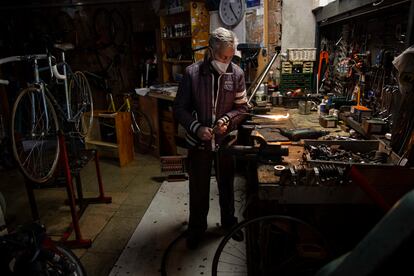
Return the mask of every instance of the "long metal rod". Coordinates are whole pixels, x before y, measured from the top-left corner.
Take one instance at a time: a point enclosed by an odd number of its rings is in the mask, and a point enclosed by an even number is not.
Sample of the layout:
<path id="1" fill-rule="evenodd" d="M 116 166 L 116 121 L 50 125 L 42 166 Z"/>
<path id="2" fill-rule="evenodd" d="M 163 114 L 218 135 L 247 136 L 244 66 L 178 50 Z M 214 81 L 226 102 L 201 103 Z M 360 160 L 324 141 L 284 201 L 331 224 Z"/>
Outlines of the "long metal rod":
<path id="1" fill-rule="evenodd" d="M 278 47 L 277 46 L 275 55 L 274 55 L 265 68 L 262 72 L 253 82 L 252 86 L 250 86 L 247 94 L 251 93 L 250 94 L 250 98 L 249 98 L 247 103 L 250 104 L 250 103 L 258 89 L 261 84 L 272 66 L 274 63 L 280 52 L 280 48 Z M 250 88 L 254 87 L 253 88 L 253 89 Z"/>

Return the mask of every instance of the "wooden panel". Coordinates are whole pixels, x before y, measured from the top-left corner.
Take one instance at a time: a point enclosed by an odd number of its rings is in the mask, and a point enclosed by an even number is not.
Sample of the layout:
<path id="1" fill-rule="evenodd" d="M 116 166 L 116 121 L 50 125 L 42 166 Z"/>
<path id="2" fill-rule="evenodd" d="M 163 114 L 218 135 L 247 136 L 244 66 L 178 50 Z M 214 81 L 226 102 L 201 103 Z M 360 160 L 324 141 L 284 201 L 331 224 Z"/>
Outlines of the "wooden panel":
<path id="1" fill-rule="evenodd" d="M 94 117 L 92 124 L 91 130 L 88 134 L 85 140 L 86 148 L 90 149 L 92 148 L 98 150 L 101 156 L 111 157 L 115 157 L 119 159 L 119 163 L 121 167 L 126 165 L 134 159 L 134 152 L 133 135 L 131 127 L 131 114 L 128 112 L 118 112 L 109 114 L 107 111 L 95 110 L 93 115 Z M 112 119 L 116 134 L 116 144 L 108 141 L 104 141 L 101 131 L 100 119 L 103 119 L 108 120 L 108 125 Z M 84 116 L 91 116 L 87 112 Z"/>
<path id="2" fill-rule="evenodd" d="M 124 166 L 130 162 L 134 159 L 134 152 L 133 135 L 131 125 L 131 114 L 128 112 L 118 112 L 117 116 L 115 117 L 115 121 L 117 137 L 117 143 L 119 147 L 118 151 L 119 155 L 120 167 Z"/>
<path id="3" fill-rule="evenodd" d="M 161 121 L 161 128 L 163 132 L 167 134 L 174 135 L 175 133 L 174 123 L 173 122 L 165 121 Z"/>
<path id="4" fill-rule="evenodd" d="M 154 152 L 153 150 L 154 155 L 159 156 L 160 154 L 160 148 L 159 137 L 160 129 L 159 122 L 158 105 L 158 101 L 156 98 L 149 96 L 139 96 L 138 100 L 139 102 L 139 109 L 148 116 L 151 120 L 153 129 L 154 143 Z"/>

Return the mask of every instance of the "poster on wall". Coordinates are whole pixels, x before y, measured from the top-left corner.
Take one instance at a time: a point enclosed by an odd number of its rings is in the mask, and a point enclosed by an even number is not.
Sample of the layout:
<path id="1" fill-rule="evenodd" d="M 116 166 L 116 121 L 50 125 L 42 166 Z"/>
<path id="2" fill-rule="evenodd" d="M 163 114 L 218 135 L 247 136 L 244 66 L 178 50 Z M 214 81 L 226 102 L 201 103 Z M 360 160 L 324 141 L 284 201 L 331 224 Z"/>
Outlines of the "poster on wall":
<path id="1" fill-rule="evenodd" d="M 246 0 L 246 7 L 249 8 L 253 7 L 260 6 L 260 2 L 262 1 L 258 0 Z"/>

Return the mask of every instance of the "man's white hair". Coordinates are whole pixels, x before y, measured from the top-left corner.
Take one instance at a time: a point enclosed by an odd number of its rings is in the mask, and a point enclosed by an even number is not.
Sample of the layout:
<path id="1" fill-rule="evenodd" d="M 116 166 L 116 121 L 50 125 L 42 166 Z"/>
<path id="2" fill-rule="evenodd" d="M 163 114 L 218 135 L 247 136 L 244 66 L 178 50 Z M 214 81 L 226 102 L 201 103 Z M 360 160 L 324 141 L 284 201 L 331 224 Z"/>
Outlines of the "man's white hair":
<path id="1" fill-rule="evenodd" d="M 237 38 L 234 32 L 230 30 L 226 29 L 222 27 L 220 27 L 211 32 L 209 39 L 209 45 L 211 48 L 213 52 L 218 52 L 226 48 L 232 47 L 235 51 L 236 50 L 237 44 Z"/>

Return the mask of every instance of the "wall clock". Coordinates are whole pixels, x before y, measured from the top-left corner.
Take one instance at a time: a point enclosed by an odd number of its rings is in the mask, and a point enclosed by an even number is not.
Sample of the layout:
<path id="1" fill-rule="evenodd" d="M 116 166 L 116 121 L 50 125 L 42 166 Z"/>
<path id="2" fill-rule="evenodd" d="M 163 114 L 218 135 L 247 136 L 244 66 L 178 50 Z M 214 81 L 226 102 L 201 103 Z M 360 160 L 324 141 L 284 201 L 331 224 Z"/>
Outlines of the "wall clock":
<path id="1" fill-rule="evenodd" d="M 221 0 L 219 6 L 219 15 L 221 20 L 226 26 L 233 27 L 240 23 L 244 15 L 245 11 L 245 0 Z"/>

